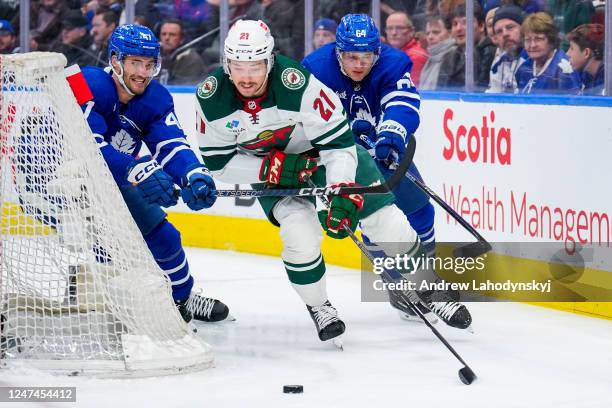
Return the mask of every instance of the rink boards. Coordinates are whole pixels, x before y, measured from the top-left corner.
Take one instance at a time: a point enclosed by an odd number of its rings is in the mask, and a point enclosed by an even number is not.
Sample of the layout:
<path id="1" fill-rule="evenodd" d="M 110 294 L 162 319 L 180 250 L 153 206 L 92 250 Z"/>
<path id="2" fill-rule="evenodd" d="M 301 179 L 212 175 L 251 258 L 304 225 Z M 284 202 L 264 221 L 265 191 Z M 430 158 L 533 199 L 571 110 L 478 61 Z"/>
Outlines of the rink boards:
<path id="1" fill-rule="evenodd" d="M 545 269 L 551 256 L 531 249 L 530 242 L 555 242 L 570 251 L 581 244 L 594 249 L 583 276 L 594 282 L 605 282 L 612 290 L 612 260 L 610 246 L 612 238 L 612 193 L 607 187 L 607 176 L 612 173 L 612 164 L 609 158 L 612 147 L 612 102 L 604 98 L 525 98 L 510 96 L 498 98 L 485 95 L 455 94 L 425 94 L 421 106 L 421 124 L 417 133 L 417 150 L 415 160 L 427 184 L 468 221 L 488 240 L 495 244 L 497 257 L 516 266 L 517 270 Z M 181 204 L 170 213 L 170 218 L 180 228 L 185 245 L 249 252 L 276 256 L 282 251 L 278 230 L 268 223 L 255 200 L 247 198 L 220 198 L 213 208 L 195 214 Z M 356 268 L 360 266 L 359 252 L 348 239 L 340 241 L 325 238 L 322 251 L 328 263 Z M 196 150 L 193 89 L 177 88 L 173 94 L 179 120 Z M 436 229 L 438 242 L 471 241 L 471 237 L 440 209 L 436 208 Z M 591 302 L 563 302 L 549 306 L 612 318 L 611 303 Z M 504 249 L 507 242 L 525 242 L 520 251 Z M 16 206 L 3 206 L 3 213 L 19 211 Z M 34 226 L 28 233 L 49 233 Z M 218 183 L 223 188 L 235 187 Z"/>
<path id="2" fill-rule="evenodd" d="M 582 245 L 589 248 L 590 261 L 583 273 L 587 280 L 602 282 L 610 290 L 612 273 L 612 192 L 606 188 L 607 175 L 612 173 L 612 163 L 609 157 L 612 147 L 612 101 L 604 98 L 530 97 L 443 93 L 424 93 L 421 107 L 421 124 L 417 133 L 417 150 L 415 161 L 429 186 L 467 220 L 487 239 L 496 244 L 496 256 L 525 270 L 548 268 L 549 255 L 529 246 L 535 242 L 554 242 L 571 253 Z M 196 216 L 183 206 L 176 208 L 170 218 L 180 226 L 187 245 L 227 249 L 273 255 L 280 254 L 281 246 L 277 229 L 268 224 L 255 199 L 218 199 L 214 207 Z M 340 241 L 325 239 L 323 252 L 328 263 L 360 268 L 359 253 L 348 240 Z M 176 88 L 174 94 L 178 117 L 191 139 L 195 133 L 194 98 L 189 89 Z M 445 242 L 472 241 L 469 235 L 437 206 L 436 224 L 437 240 Z M 563 302 L 546 305 L 563 309 L 612 318 L 612 305 L 600 302 Z M 520 251 L 504 249 L 507 242 L 522 242 Z"/>

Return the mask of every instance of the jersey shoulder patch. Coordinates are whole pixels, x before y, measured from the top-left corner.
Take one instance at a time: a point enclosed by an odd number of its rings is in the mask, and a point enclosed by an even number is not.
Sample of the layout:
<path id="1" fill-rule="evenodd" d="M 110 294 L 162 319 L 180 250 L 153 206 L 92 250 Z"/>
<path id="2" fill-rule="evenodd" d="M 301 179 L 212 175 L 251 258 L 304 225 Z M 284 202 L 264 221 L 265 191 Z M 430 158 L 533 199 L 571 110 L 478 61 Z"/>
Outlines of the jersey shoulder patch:
<path id="1" fill-rule="evenodd" d="M 221 66 L 204 79 L 202 83 L 197 86 L 196 95 L 196 99 L 205 117 L 209 121 L 213 121 L 228 116 L 234 111 L 242 106 L 236 96 L 233 85 L 229 77 L 224 71 Z"/>
<path id="2" fill-rule="evenodd" d="M 274 66 L 270 74 L 270 91 L 274 94 L 274 98 L 279 108 L 284 110 L 299 111 L 303 94 L 306 89 L 311 74 L 298 62 L 281 55 L 277 55 Z"/>
<path id="3" fill-rule="evenodd" d="M 211 75 L 206 78 L 197 88 L 197 94 L 199 98 L 206 99 L 212 97 L 217 90 L 218 86 L 218 82 L 217 78 Z"/>
<path id="4" fill-rule="evenodd" d="M 293 67 L 289 67 L 284 69 L 281 73 L 281 80 L 283 85 L 287 88 L 291 90 L 296 90 L 301 88 L 305 85 L 306 81 L 305 75 L 299 70 Z"/>

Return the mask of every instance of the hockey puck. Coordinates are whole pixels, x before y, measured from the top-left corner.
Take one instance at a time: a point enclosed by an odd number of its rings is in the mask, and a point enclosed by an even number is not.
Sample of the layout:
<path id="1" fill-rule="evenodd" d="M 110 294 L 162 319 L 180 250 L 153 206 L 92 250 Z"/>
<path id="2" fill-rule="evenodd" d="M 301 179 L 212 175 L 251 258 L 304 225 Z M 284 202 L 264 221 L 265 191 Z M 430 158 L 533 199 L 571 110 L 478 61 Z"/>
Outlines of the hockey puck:
<path id="1" fill-rule="evenodd" d="M 460 379 L 465 385 L 469 385 L 473 383 L 473 381 L 477 378 L 475 374 L 470 368 L 466 366 L 459 370 L 458 374 Z"/>
<path id="2" fill-rule="evenodd" d="M 303 386 L 301 385 L 284 385 L 283 388 L 283 393 L 294 394 L 303 393 Z"/>

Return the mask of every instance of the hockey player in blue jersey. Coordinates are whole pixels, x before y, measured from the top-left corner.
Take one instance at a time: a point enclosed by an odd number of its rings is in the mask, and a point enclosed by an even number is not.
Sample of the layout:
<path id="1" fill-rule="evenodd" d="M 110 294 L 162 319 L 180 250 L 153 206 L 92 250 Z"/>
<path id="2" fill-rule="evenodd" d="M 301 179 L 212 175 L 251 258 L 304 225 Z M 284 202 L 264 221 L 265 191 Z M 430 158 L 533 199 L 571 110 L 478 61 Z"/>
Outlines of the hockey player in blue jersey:
<path id="1" fill-rule="evenodd" d="M 336 42 L 326 45 L 309 55 L 302 61 L 303 65 L 322 82 L 336 92 L 343 104 L 357 142 L 370 151 L 386 178 L 393 172 L 393 163 L 397 163 L 405 153 L 407 140 L 413 135 L 420 123 L 420 97 L 410 75 L 413 64 L 407 55 L 385 44 L 381 44 L 379 32 L 372 19 L 364 14 L 350 14 L 343 17 L 337 29 Z M 394 190 L 396 205 L 402 210 L 417 233 L 427 252 L 432 255 L 435 251 L 434 208 L 427 195 L 408 179 L 404 179 Z M 439 301 L 429 305 L 432 311 L 446 321 L 442 314 L 455 312 L 447 310 L 447 300 L 456 308 L 466 308 L 457 302 L 459 296 L 455 290 L 424 293 L 422 297 L 434 297 Z M 406 314 L 414 314 L 390 293 L 391 304 Z M 413 163 L 409 171 L 417 177 L 422 178 Z M 465 310 L 465 317 L 470 314 Z"/>
<path id="2" fill-rule="evenodd" d="M 177 119 L 171 94 L 161 85 L 152 79 L 158 73 L 160 66 L 160 44 L 150 29 L 137 25 L 122 25 L 114 30 L 108 44 L 109 68 L 85 67 L 82 73 L 93 96 L 82 105 L 85 117 L 128 207 L 157 263 L 171 281 L 173 298 L 184 320 L 219 321 L 228 317 L 228 307 L 218 300 L 204 297 L 192 291 L 193 281 L 181 242 L 180 234 L 166 218 L 166 214 L 161 208 L 177 204 L 176 184 L 180 185 L 180 195 L 189 208 L 197 211 L 211 206 L 215 201 L 215 185 L 208 171 L 198 160 L 188 144 L 184 133 Z M 137 157 L 144 143 L 153 156 Z"/>

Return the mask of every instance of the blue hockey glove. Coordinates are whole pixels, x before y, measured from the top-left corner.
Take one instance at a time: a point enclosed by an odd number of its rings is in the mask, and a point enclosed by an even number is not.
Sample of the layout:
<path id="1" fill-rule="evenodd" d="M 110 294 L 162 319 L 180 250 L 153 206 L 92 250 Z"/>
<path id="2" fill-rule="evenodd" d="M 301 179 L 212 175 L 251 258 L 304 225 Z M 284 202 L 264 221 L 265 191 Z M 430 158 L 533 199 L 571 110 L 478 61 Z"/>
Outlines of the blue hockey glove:
<path id="1" fill-rule="evenodd" d="M 181 195 L 183 200 L 188 207 L 195 211 L 210 207 L 216 202 L 216 187 L 214 181 L 206 167 L 198 166 L 187 173 L 181 180 L 182 188 Z"/>
<path id="2" fill-rule="evenodd" d="M 380 132 L 375 145 L 375 159 L 379 161 L 383 161 L 387 163 L 398 163 L 402 158 L 406 150 L 406 143 L 400 134 L 389 132 Z"/>
<path id="3" fill-rule="evenodd" d="M 149 156 L 144 156 L 134 162 L 128 170 L 127 181 L 138 187 L 146 201 L 151 204 L 155 203 L 163 207 L 169 207 L 175 205 L 178 200 L 177 194 L 175 193 L 174 180 L 166 173 L 165 173 L 159 164 Z"/>
<path id="4" fill-rule="evenodd" d="M 370 150 L 376 139 L 376 131 L 374 125 L 367 120 L 363 119 L 355 119 L 351 124 L 351 129 L 355 137 L 356 142 L 360 144 L 368 150 Z"/>
<path id="5" fill-rule="evenodd" d="M 400 162 L 406 152 L 406 140 L 408 136 L 406 129 L 402 124 L 394 120 L 388 119 L 380 123 L 378 130 L 378 137 L 375 146 L 375 159 L 384 162 L 388 165 Z"/>

